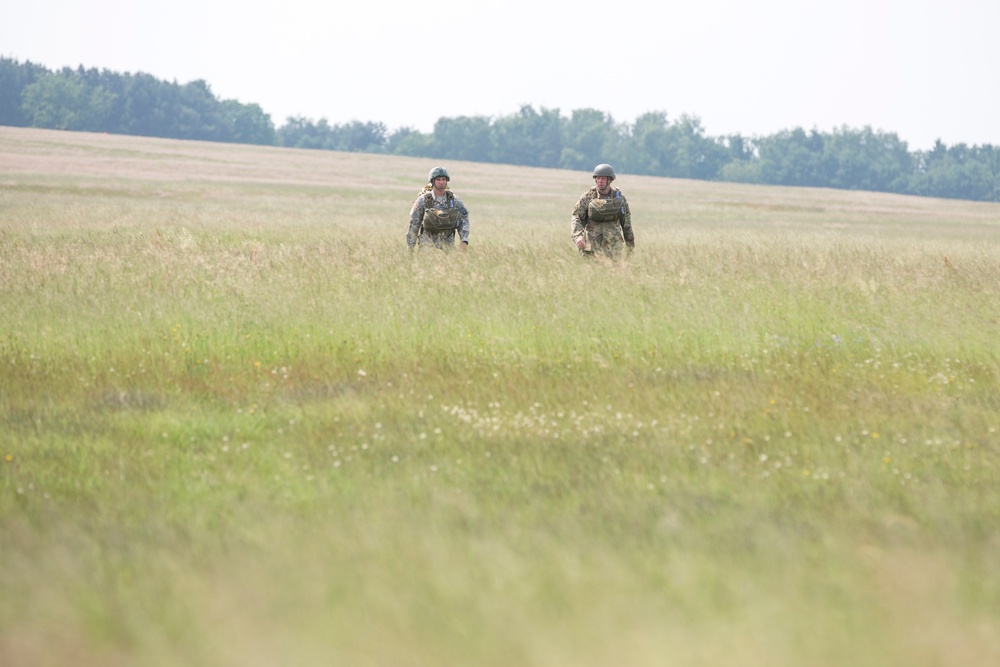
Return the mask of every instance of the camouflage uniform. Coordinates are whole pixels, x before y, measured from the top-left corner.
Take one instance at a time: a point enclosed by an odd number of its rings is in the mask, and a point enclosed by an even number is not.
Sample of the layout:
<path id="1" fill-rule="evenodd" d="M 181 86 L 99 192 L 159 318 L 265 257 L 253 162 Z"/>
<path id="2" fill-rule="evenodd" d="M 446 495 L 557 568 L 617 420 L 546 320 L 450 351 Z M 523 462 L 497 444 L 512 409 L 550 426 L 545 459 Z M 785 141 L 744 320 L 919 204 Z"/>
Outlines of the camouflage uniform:
<path id="1" fill-rule="evenodd" d="M 429 243 L 437 248 L 449 249 L 454 247 L 456 231 L 461 241 L 468 243 L 470 228 L 470 223 L 467 209 L 461 199 L 448 190 L 440 197 L 434 195 L 429 184 L 421 192 L 412 204 L 409 227 L 406 239 L 408 247 L 412 250 L 418 242 L 422 245 Z M 452 207 L 458 209 L 459 217 L 456 230 L 449 230 L 440 232 L 433 232 L 423 229 L 423 222 L 428 192 L 433 200 L 435 208 L 442 211 Z"/>
<path id="2" fill-rule="evenodd" d="M 623 245 L 627 245 L 630 252 L 634 247 L 634 237 L 629 206 L 626 199 L 619 189 L 612 187 L 607 195 L 601 195 L 595 185 L 581 196 L 572 214 L 571 225 L 571 232 L 574 243 L 580 238 L 584 239 L 583 253 L 589 255 L 599 251 L 608 257 L 618 259 L 621 255 Z M 621 203 L 616 219 L 606 222 L 598 222 L 590 221 L 588 211 L 590 203 L 593 199 L 612 199 L 619 198 Z"/>

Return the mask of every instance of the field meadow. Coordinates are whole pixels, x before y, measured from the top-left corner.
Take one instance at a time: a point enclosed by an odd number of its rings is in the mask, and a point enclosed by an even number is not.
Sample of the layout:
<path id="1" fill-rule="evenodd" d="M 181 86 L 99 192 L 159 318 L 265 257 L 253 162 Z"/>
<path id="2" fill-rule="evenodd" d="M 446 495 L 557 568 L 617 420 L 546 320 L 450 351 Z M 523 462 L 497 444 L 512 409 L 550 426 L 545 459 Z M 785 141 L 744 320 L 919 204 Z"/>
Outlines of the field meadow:
<path id="1" fill-rule="evenodd" d="M 443 161 L 472 216 L 468 252 L 406 251 L 409 208 L 433 163 L 422 159 L 0 128 L 0 664 L 7 666 L 608 666 L 717 665 L 729 667 L 993 667 L 1000 657 L 1000 205 L 869 193 L 700 182 L 618 175 L 633 212 L 637 251 L 620 263 L 581 259 L 570 239 L 570 214 L 591 173 Z"/>

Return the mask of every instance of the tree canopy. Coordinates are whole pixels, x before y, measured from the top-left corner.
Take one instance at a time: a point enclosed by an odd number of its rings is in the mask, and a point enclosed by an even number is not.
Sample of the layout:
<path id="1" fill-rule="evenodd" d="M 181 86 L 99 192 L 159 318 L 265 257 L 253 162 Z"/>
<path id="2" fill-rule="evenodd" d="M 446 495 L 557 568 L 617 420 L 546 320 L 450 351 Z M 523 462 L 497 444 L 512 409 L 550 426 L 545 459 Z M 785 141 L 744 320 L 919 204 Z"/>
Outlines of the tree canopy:
<path id="1" fill-rule="evenodd" d="M 395 154 L 429 158 L 585 170 L 605 161 L 614 164 L 616 172 L 691 179 L 864 190 L 983 201 L 1000 201 L 1000 147 L 937 144 L 929 151 L 912 151 L 896 134 L 875 129 L 842 127 L 829 132 L 793 128 L 762 137 L 709 137 L 697 116 L 683 114 L 673 120 L 663 110 L 646 112 L 631 122 L 616 122 L 609 114 L 594 108 L 575 109 L 565 116 L 559 110 L 522 105 L 516 113 L 501 117 L 467 116 L 439 118 L 430 134 L 403 127 L 390 132 L 382 122 L 356 120 L 343 124 L 292 116 L 278 129 L 259 105 L 218 99 L 205 80 L 182 83 L 161 81 L 149 75 L 80 68 L 51 71 L 37 64 L 0 57 L 0 125 L 293 147 L 308 149 Z"/>

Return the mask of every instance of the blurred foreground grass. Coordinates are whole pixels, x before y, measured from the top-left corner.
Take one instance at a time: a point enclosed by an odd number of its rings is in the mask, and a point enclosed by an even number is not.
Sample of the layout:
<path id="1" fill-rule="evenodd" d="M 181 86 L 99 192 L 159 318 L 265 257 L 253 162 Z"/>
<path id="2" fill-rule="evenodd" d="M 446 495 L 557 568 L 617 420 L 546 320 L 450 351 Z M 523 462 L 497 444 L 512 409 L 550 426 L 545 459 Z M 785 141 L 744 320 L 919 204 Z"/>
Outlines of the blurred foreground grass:
<path id="1" fill-rule="evenodd" d="M 638 251 L 628 264 L 583 263 L 570 249 L 568 213 L 588 174 L 449 162 L 453 185 L 472 210 L 473 242 L 469 254 L 405 253 L 406 213 L 427 166 L 420 160 L 0 129 L 0 199 L 0 661 L 4 664 L 711 665 L 994 665 L 1000 658 L 1000 397 L 999 206 L 878 195 L 621 177 L 635 213 Z"/>

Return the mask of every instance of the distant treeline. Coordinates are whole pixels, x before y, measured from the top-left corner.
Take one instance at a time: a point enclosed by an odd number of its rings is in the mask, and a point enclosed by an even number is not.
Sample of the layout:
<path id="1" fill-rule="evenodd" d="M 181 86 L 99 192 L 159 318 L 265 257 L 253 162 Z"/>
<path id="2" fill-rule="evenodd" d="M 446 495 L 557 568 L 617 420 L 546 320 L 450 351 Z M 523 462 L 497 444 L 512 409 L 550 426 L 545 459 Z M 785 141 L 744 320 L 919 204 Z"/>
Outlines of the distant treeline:
<path id="1" fill-rule="evenodd" d="M 620 173 L 776 185 L 830 187 L 984 201 L 1000 201 L 1000 147 L 937 144 L 930 151 L 910 151 L 895 133 L 846 127 L 828 132 L 798 128 L 763 137 L 707 136 L 697 117 L 685 115 L 670 121 L 665 112 L 648 112 L 632 122 L 617 122 L 608 114 L 595 109 L 579 109 L 564 117 L 559 110 L 525 106 L 510 116 L 441 117 L 430 134 L 404 127 L 390 132 L 383 123 L 354 121 L 341 125 L 292 116 L 278 129 L 259 105 L 218 99 L 204 80 L 182 84 L 161 81 L 151 76 L 83 68 L 52 71 L 32 63 L 0 57 L 0 125 L 114 133 L 119 134 L 400 155 L 583 170 L 603 162 L 611 162 Z"/>

